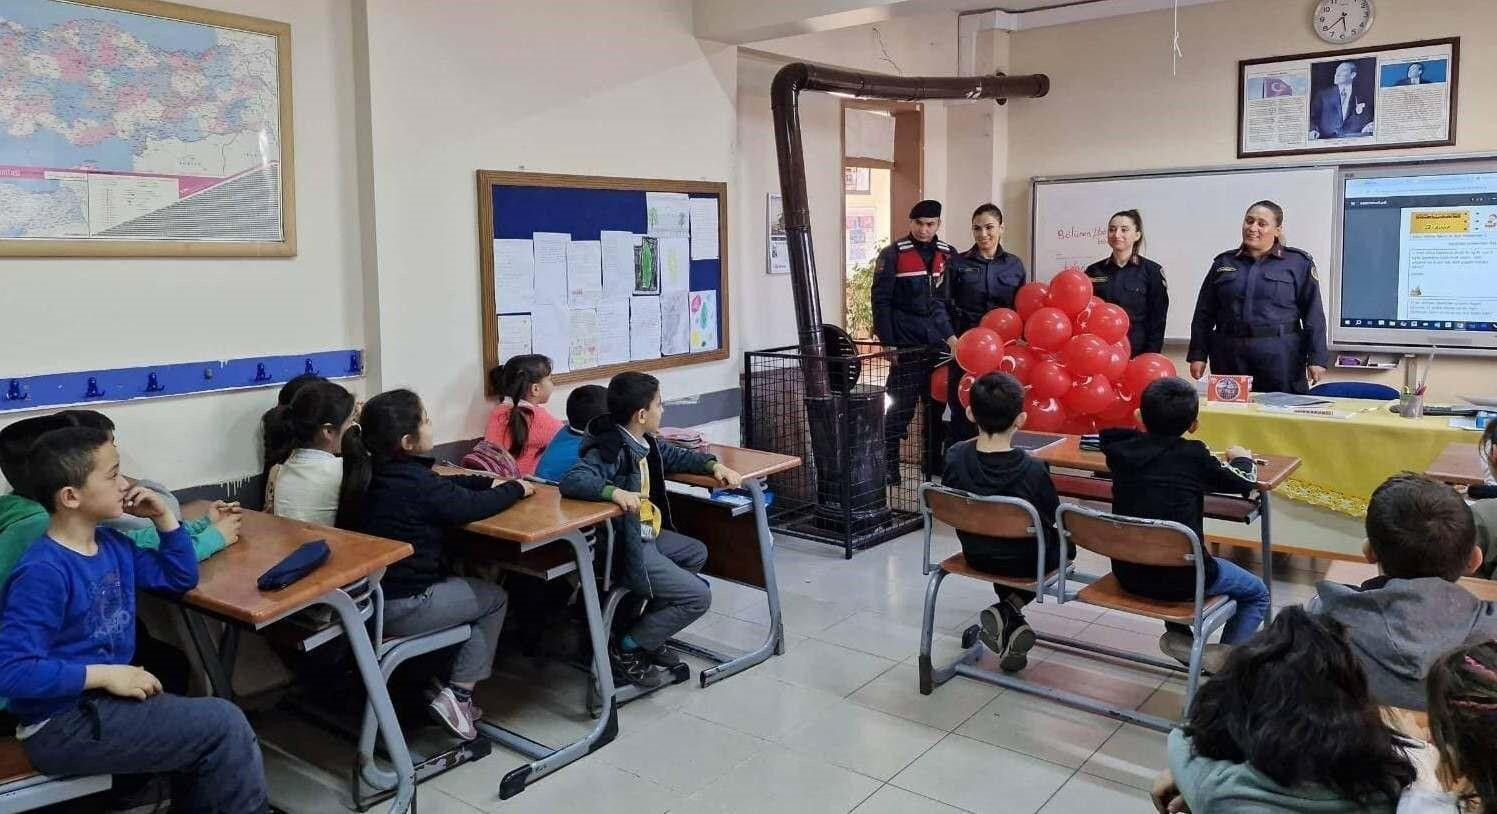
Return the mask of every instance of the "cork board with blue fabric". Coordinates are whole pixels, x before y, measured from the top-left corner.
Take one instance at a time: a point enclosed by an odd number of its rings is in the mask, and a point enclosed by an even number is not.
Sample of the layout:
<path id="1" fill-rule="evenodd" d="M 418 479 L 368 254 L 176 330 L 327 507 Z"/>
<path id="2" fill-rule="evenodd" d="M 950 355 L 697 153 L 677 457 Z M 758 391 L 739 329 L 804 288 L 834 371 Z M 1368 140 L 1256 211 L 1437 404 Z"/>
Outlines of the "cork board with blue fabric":
<path id="1" fill-rule="evenodd" d="M 550 357 L 557 383 L 605 378 L 623 370 L 655 370 L 727 359 L 729 345 L 726 183 L 717 182 L 478 171 L 481 302 L 485 371 L 518 354 L 537 353 Z"/>

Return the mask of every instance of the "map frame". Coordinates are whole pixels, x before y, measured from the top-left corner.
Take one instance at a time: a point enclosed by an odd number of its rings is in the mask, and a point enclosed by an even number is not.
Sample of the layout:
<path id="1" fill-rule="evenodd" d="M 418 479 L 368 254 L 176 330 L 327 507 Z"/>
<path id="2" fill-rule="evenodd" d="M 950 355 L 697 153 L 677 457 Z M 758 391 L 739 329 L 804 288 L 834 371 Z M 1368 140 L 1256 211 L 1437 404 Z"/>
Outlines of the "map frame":
<path id="1" fill-rule="evenodd" d="M 292 113 L 291 27 L 289 23 L 158 0 L 54 0 L 72 5 L 92 7 L 178 22 L 271 36 L 276 42 L 278 128 L 280 145 L 279 170 L 281 237 L 278 241 L 183 239 L 49 239 L 0 237 L 0 257 L 208 257 L 231 258 L 254 257 L 294 257 L 297 253 L 295 190 L 294 135 Z"/>

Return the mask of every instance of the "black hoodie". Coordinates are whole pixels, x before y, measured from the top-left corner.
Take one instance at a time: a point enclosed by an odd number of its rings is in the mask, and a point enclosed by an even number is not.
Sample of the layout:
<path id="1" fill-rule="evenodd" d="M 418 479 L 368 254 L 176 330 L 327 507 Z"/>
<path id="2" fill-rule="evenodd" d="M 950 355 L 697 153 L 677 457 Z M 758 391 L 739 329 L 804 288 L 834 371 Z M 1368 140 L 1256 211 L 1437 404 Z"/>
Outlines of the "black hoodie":
<path id="1" fill-rule="evenodd" d="M 1177 522 L 1193 530 L 1204 545 L 1203 506 L 1205 492 L 1246 495 L 1256 488 L 1256 472 L 1251 458 L 1234 459 L 1230 466 L 1212 454 L 1202 441 L 1115 427 L 1101 432 L 1101 445 L 1113 482 L 1113 512 L 1126 516 Z M 1122 587 L 1133 594 L 1164 601 L 1189 601 L 1194 599 L 1195 566 L 1146 566 L 1113 559 L 1113 571 Z M 1213 556 L 1205 560 L 1205 579 L 1208 587 L 1216 581 L 1219 571 Z"/>
<path id="2" fill-rule="evenodd" d="M 1022 449 L 999 452 L 979 452 L 974 439 L 954 445 L 947 451 L 942 485 L 981 496 L 1003 496 L 1023 499 L 1032 504 L 1039 513 L 1045 535 L 1047 572 L 1059 566 L 1058 537 L 1053 525 L 1059 501 L 1046 463 L 1030 456 Z M 1032 577 L 1036 569 L 1034 539 L 997 538 L 958 530 L 958 537 L 969 562 L 974 568 L 1003 576 Z"/>

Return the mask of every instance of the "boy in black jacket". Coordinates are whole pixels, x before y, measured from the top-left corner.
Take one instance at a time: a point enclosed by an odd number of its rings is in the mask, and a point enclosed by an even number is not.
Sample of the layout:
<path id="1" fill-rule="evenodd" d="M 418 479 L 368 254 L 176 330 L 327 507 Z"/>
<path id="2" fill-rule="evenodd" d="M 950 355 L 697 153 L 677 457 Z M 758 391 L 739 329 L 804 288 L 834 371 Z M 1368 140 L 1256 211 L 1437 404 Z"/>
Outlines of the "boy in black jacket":
<path id="1" fill-rule="evenodd" d="M 1204 544 L 1203 505 L 1205 492 L 1228 493 L 1246 496 L 1257 487 L 1257 475 L 1251 451 L 1237 446 L 1228 447 L 1226 462 L 1214 456 L 1202 442 L 1181 437 L 1198 429 L 1199 398 L 1194 385 L 1180 378 L 1164 378 L 1151 383 L 1142 394 L 1139 416 L 1147 431 L 1117 428 L 1102 431 L 1101 444 L 1113 481 L 1113 511 L 1120 515 L 1177 522 L 1193 530 Z M 1206 668 L 1214 672 L 1225 658 L 1228 645 L 1236 645 L 1252 637 L 1269 611 L 1269 594 L 1261 578 L 1225 559 L 1208 556 L 1205 562 L 1206 596 L 1226 595 L 1238 603 L 1235 615 L 1223 628 L 1222 645 L 1207 645 Z M 1161 601 L 1193 601 L 1195 581 L 1195 566 L 1149 566 L 1113 559 L 1113 572 L 1125 591 Z M 1193 639 L 1188 630 L 1170 624 L 1159 643 L 1163 652 L 1183 662 L 1188 661 Z"/>
<path id="2" fill-rule="evenodd" d="M 655 377 L 630 370 L 613 377 L 607 388 L 608 415 L 594 419 L 581 445 L 579 459 L 559 483 L 563 497 L 614 502 L 627 513 L 614 522 L 616 546 L 627 588 L 649 601 L 648 611 L 609 648 L 617 681 L 648 687 L 658 686 L 664 679 L 659 668 L 682 663 L 665 645 L 668 639 L 706 613 L 711 603 L 710 586 L 697 574 L 707 562 L 707 550 L 700 541 L 673 531 L 665 485 L 668 473 L 707 474 L 726 486 L 739 487 L 742 477 L 709 455 L 687 451 L 656 439 L 663 411 L 659 382 Z"/>
<path id="3" fill-rule="evenodd" d="M 947 452 L 942 484 L 980 496 L 1004 496 L 1026 500 L 1038 510 L 1045 543 L 1045 571 L 1059 567 L 1060 553 L 1053 522 L 1059 502 L 1047 464 L 1012 446 L 1013 434 L 1025 424 L 1024 387 L 1008 373 L 989 373 L 974 382 L 966 417 L 979 429 L 978 437 L 953 445 Z M 1000 602 L 982 611 L 980 640 L 999 656 L 1000 668 L 1006 671 L 1018 671 L 1027 664 L 1027 654 L 1037 639 L 1020 610 L 1036 597 L 1032 591 L 994 584 Z M 958 530 L 958 537 L 969 565 L 982 571 L 1006 577 L 1033 578 L 1037 570 L 1036 547 L 1032 538 L 997 538 Z"/>

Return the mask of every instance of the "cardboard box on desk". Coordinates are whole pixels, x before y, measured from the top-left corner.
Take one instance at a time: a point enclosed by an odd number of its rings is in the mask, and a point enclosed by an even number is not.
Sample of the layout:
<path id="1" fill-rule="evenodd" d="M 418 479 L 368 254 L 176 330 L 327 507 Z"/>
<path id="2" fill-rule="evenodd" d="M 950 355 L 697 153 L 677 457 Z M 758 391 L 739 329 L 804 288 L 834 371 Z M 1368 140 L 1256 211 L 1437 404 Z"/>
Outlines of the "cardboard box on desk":
<path id="1" fill-rule="evenodd" d="M 1207 401 L 1212 403 L 1233 404 L 1252 404 L 1251 392 L 1252 375 L 1221 375 L 1213 374 L 1208 377 L 1206 392 Z"/>

